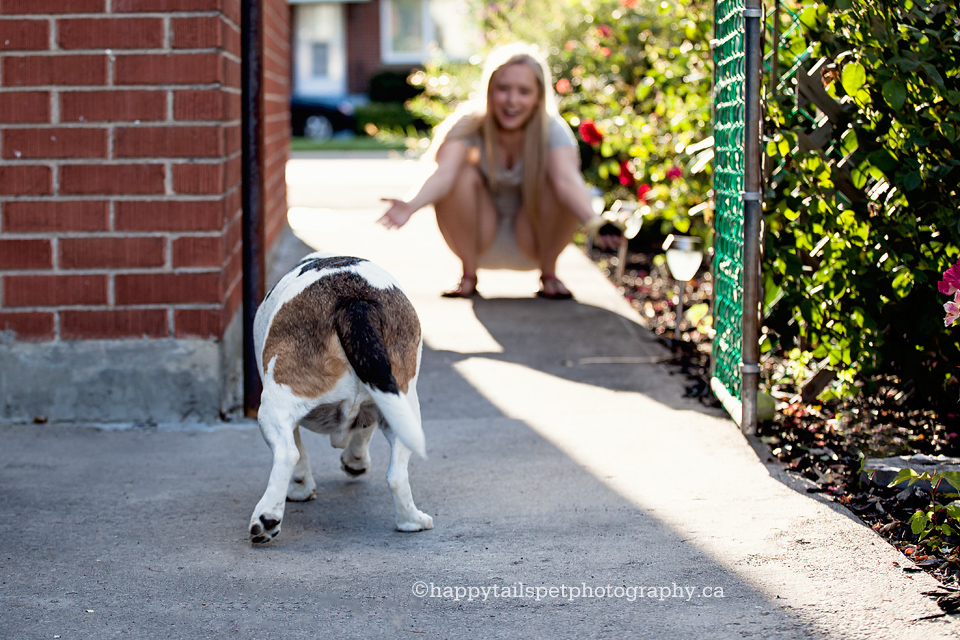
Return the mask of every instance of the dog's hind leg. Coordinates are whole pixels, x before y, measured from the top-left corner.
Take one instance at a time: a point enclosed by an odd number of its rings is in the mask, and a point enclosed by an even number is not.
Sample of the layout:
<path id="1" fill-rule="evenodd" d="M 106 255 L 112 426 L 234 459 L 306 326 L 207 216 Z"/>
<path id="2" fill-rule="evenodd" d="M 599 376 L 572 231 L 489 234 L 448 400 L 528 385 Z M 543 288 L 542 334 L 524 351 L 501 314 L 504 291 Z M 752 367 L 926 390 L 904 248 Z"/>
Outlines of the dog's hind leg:
<path id="1" fill-rule="evenodd" d="M 261 406 L 258 417 L 261 431 L 273 454 L 273 464 L 266 490 L 252 514 L 249 527 L 251 541 L 258 544 L 268 542 L 280 532 L 280 526 L 283 516 L 287 491 L 300 457 L 294 434 L 299 420 L 285 411 L 273 410 L 268 406 Z"/>
<path id="2" fill-rule="evenodd" d="M 408 477 L 408 465 L 412 452 L 398 437 L 394 431 L 390 428 L 388 423 L 384 422 L 381 428 L 391 447 L 391 456 L 387 473 L 387 483 L 392 493 L 396 512 L 397 530 L 411 532 L 434 528 L 432 517 L 418 510 L 414 503 Z"/>
<path id="3" fill-rule="evenodd" d="M 298 426 L 294 431 L 294 439 L 299 455 L 299 459 L 294 468 L 287 492 L 287 499 L 291 501 L 307 501 L 316 498 L 316 484 L 312 474 L 308 455 L 302 443 L 300 430 Z"/>
<path id="4" fill-rule="evenodd" d="M 365 406 L 360 411 L 350 428 L 350 440 L 341 456 L 341 467 L 343 471 L 352 476 L 359 476 L 364 474 L 369 470 L 371 463 L 369 452 L 369 443 L 378 423 L 378 415 L 374 408 Z"/>

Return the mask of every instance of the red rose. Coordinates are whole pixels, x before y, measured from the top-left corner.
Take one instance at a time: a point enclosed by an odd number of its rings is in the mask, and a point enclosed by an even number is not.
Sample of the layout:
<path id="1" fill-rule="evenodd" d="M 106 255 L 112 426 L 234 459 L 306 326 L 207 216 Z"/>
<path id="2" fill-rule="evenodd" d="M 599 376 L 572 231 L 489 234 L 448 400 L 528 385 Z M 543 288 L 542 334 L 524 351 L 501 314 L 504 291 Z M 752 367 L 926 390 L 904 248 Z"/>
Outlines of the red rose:
<path id="1" fill-rule="evenodd" d="M 676 179 L 682 177 L 683 173 L 681 169 L 675 165 L 666 171 L 666 177 L 669 179 Z"/>
<path id="2" fill-rule="evenodd" d="M 646 184 L 641 184 L 637 190 L 637 197 L 640 202 L 646 202 L 646 194 L 651 191 L 650 185 Z"/>
<path id="3" fill-rule="evenodd" d="M 632 164 L 627 160 L 620 162 L 620 167 L 619 180 L 620 184 L 628 188 L 634 185 L 635 181 Z"/>
<path id="4" fill-rule="evenodd" d="M 579 126 L 579 132 L 582 139 L 588 144 L 592 146 L 597 146 L 601 144 L 603 140 L 603 135 L 597 128 L 593 120 L 591 119 L 584 119 Z"/>

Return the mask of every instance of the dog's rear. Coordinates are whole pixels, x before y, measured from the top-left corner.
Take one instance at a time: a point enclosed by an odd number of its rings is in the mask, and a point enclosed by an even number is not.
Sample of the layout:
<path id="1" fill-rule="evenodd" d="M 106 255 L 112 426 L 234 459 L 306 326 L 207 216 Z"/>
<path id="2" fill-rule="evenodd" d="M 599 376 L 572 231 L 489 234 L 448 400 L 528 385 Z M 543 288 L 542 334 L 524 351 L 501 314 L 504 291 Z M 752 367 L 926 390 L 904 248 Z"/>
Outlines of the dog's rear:
<path id="1" fill-rule="evenodd" d="M 351 475 L 362 475 L 369 467 L 368 443 L 378 423 L 392 446 L 387 478 L 395 502 L 398 530 L 413 531 L 432 528 L 432 519 L 415 508 L 406 469 L 412 451 L 426 456 L 416 389 L 422 343 L 416 311 L 393 278 L 371 262 L 357 258 L 314 254 L 305 258 L 268 293 L 256 315 L 254 331 L 255 346 L 264 387 L 258 419 L 265 439 L 273 452 L 273 466 L 268 485 L 251 518 L 250 535 L 254 543 L 266 542 L 278 534 L 286 500 L 307 500 L 315 497 L 315 485 L 298 427 L 330 435 L 333 446 L 345 449 L 341 456 L 342 468 Z"/>

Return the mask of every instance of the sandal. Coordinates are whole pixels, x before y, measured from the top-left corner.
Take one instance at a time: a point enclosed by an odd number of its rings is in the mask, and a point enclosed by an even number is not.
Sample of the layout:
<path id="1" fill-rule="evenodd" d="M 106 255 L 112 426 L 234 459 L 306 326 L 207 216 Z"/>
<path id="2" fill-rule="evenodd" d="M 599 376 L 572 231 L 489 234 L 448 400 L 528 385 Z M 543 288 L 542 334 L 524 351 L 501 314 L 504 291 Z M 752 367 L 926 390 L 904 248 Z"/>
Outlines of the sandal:
<path id="1" fill-rule="evenodd" d="M 469 298 L 477 295 L 477 276 L 464 274 L 461 279 L 456 288 L 442 293 L 442 297 L 451 298 Z"/>
<path id="2" fill-rule="evenodd" d="M 573 295 L 554 274 L 548 274 L 544 273 L 539 277 L 542 284 L 541 289 L 537 292 L 537 297 L 553 300 L 565 300 L 572 299 Z M 554 292 L 548 292 L 547 288 L 552 287 Z"/>

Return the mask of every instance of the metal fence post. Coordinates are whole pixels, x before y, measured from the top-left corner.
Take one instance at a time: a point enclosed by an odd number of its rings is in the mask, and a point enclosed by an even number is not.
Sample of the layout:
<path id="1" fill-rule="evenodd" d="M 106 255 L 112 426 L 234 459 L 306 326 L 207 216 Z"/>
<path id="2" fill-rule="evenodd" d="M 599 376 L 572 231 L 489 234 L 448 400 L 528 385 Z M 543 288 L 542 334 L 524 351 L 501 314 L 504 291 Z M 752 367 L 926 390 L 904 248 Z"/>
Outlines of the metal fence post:
<path id="1" fill-rule="evenodd" d="M 741 375 L 742 431 L 749 435 L 755 434 L 757 425 L 757 398 L 759 382 L 760 276 L 760 251 L 762 208 L 761 175 L 761 113 L 762 13 L 761 0 L 747 0 L 743 13 L 745 34 L 744 127 L 744 183 L 743 200 L 744 214 L 743 237 L 743 295 Z"/>

